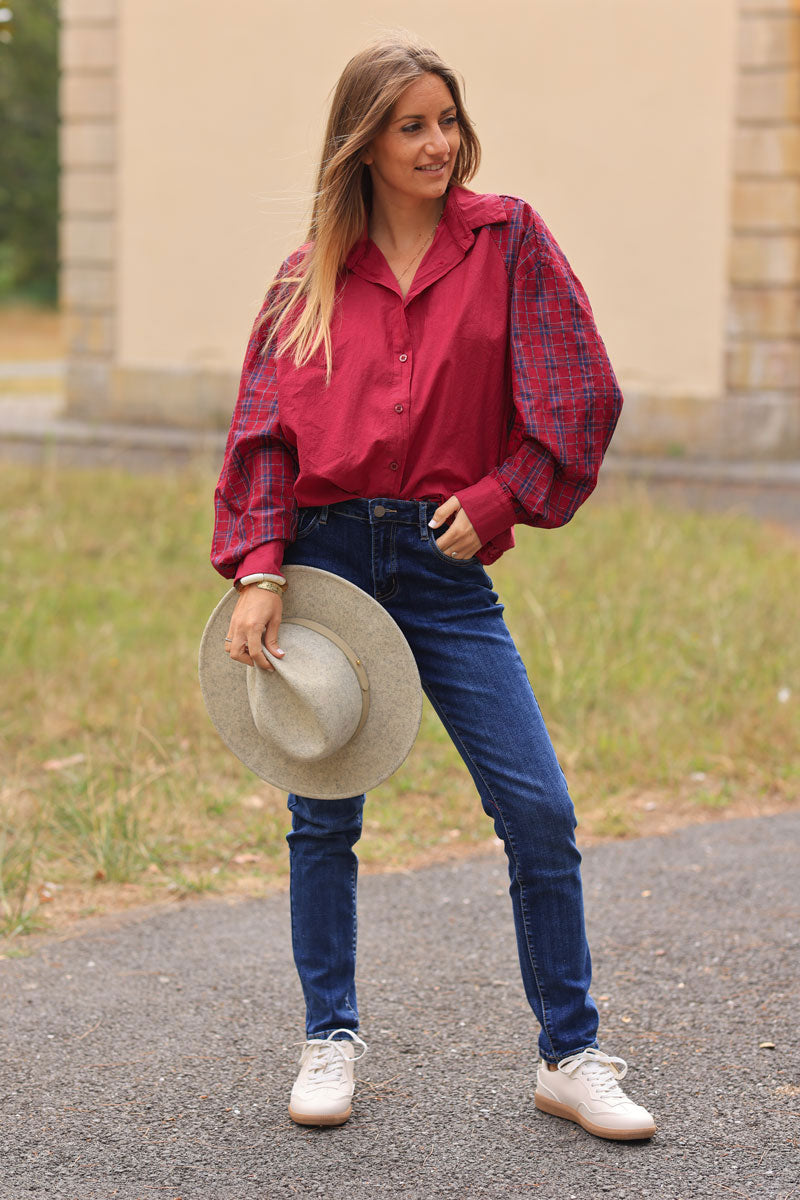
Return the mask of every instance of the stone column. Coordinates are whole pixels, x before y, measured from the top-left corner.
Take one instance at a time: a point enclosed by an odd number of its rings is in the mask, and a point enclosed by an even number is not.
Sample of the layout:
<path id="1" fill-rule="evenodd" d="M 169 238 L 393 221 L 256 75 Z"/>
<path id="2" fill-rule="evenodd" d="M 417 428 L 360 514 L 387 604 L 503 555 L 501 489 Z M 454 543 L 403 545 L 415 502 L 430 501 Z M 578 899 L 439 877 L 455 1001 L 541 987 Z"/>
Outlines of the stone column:
<path id="1" fill-rule="evenodd" d="M 115 286 L 116 161 L 116 33 L 118 0 L 60 0 L 61 37 L 60 244 L 60 286 L 67 341 L 67 414 L 73 417 L 99 416 L 106 410 L 114 354 L 116 309 Z"/>
<path id="2" fill-rule="evenodd" d="M 800 456 L 800 0 L 739 0 L 739 45 L 730 267 L 730 292 L 726 359 L 727 423 L 720 437 L 722 455 L 743 458 L 771 457 L 794 458 Z"/>

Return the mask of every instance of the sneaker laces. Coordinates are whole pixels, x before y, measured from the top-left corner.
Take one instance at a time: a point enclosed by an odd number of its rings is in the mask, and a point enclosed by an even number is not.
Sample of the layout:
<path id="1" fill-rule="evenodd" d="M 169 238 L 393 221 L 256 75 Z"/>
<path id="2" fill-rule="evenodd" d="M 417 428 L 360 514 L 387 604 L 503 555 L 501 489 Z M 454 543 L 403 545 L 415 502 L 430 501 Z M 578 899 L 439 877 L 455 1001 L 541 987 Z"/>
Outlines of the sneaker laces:
<path id="1" fill-rule="evenodd" d="M 575 1077 L 579 1074 L 584 1078 L 594 1094 L 604 1100 L 629 1100 L 617 1082 L 626 1076 L 627 1064 L 624 1059 L 608 1055 L 598 1049 L 589 1047 L 558 1062 L 558 1069 L 570 1077 Z"/>
<path id="2" fill-rule="evenodd" d="M 345 1064 L 362 1058 L 367 1051 L 367 1044 L 351 1030 L 339 1029 L 334 1031 L 324 1039 L 310 1039 L 302 1043 L 304 1047 L 300 1059 L 302 1063 L 305 1054 L 311 1048 L 308 1062 L 307 1077 L 308 1086 L 323 1086 L 337 1085 L 343 1082 Z M 333 1040 L 336 1033 L 346 1033 L 352 1041 L 348 1044 L 357 1044 L 362 1048 L 360 1053 L 349 1056 L 342 1047 L 342 1039 Z"/>

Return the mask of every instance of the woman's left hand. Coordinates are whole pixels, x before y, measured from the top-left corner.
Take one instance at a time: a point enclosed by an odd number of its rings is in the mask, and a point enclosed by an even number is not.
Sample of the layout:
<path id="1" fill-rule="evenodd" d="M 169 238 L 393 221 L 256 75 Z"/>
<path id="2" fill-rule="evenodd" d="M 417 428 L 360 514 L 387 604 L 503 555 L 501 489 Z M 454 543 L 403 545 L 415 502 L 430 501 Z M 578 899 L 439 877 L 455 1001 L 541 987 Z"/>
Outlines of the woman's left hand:
<path id="1" fill-rule="evenodd" d="M 453 495 L 436 509 L 429 524 L 435 531 L 451 514 L 456 514 L 452 523 L 437 539 L 437 547 L 449 557 L 451 556 L 461 559 L 471 558 L 481 546 L 480 539 L 457 497 Z"/>

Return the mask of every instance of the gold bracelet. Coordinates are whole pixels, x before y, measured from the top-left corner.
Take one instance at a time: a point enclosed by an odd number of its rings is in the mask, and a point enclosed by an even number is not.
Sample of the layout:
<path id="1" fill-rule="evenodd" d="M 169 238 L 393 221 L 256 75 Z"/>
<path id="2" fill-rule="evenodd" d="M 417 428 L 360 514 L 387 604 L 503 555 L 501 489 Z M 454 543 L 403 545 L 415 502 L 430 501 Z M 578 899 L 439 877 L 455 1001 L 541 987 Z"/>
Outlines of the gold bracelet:
<path id="1" fill-rule="evenodd" d="M 240 593 L 245 588 L 251 586 L 265 587 L 268 582 L 272 586 L 267 590 L 277 589 L 282 594 L 288 587 L 288 581 L 282 584 L 277 583 L 276 581 L 268 580 L 257 577 L 248 583 L 244 583 L 241 579 L 234 580 L 233 587 Z"/>
<path id="2" fill-rule="evenodd" d="M 264 580 L 254 585 L 261 590 L 271 591 L 280 596 L 283 594 L 284 588 L 272 581 Z"/>

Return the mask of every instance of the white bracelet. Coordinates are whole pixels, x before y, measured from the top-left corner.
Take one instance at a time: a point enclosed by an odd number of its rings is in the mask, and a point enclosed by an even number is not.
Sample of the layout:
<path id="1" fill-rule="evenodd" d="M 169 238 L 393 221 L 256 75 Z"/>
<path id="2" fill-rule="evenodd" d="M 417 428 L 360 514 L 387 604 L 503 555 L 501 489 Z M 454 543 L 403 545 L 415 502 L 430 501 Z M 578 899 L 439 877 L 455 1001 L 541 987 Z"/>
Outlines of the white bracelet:
<path id="1" fill-rule="evenodd" d="M 236 581 L 240 587 L 255 583 L 270 581 L 285 586 L 287 582 L 283 576 L 275 574 L 261 573 L 256 573 L 245 576 Z"/>

